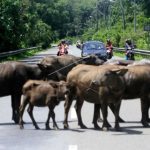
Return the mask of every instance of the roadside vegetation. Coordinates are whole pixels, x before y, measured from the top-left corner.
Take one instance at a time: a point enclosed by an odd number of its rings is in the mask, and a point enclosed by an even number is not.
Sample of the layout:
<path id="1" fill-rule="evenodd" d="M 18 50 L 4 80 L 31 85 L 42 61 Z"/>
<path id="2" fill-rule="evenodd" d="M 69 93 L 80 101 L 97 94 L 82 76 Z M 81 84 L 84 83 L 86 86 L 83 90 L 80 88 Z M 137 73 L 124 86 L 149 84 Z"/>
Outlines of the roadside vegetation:
<path id="1" fill-rule="evenodd" d="M 125 59 L 125 53 L 123 52 L 114 52 L 114 56 L 117 56 Z M 135 60 L 137 60 L 146 59 L 140 55 L 135 54 Z"/>
<path id="2" fill-rule="evenodd" d="M 25 58 L 35 55 L 37 53 L 43 49 L 40 48 L 39 48 L 32 50 L 23 52 L 19 54 L 14 55 L 2 58 L 0 58 L 0 62 L 7 61 L 15 61 Z"/>
<path id="3" fill-rule="evenodd" d="M 150 49 L 148 44 L 150 40 L 150 38 L 147 31 L 144 31 L 144 26 L 150 25 L 150 5 L 149 0 L 83 0 L 21 0 L 1 0 L 0 10 L 0 52 L 5 52 L 25 48 L 36 46 L 41 46 L 44 48 L 46 48 L 53 42 L 59 41 L 61 39 L 69 39 L 75 42 L 79 39 L 84 41 L 93 39 L 98 40 L 105 42 L 107 38 L 111 39 L 114 45 L 114 46 L 123 47 L 125 39 L 129 38 L 133 41 L 137 48 L 142 49 Z"/>

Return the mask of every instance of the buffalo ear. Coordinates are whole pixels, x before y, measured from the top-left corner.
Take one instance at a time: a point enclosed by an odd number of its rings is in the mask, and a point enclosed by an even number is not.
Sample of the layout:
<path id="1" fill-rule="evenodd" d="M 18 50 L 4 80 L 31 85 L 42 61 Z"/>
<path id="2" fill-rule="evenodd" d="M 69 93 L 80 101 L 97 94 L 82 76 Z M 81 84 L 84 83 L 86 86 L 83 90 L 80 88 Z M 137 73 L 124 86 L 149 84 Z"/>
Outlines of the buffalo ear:
<path id="1" fill-rule="evenodd" d="M 125 68 L 121 68 L 123 69 L 113 69 L 112 72 L 114 72 L 118 74 L 119 75 L 123 75 L 129 70 Z"/>
<path id="2" fill-rule="evenodd" d="M 43 64 L 39 63 L 37 64 L 40 69 L 43 70 L 44 70 L 50 67 L 52 65 L 47 64 Z"/>

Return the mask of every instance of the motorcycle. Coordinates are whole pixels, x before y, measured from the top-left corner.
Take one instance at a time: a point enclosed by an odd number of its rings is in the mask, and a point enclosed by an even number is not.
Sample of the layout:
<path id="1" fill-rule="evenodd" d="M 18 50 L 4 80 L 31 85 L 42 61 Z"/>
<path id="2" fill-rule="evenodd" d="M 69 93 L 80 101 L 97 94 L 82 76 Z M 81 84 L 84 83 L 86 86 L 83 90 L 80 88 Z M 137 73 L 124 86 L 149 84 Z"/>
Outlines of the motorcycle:
<path id="1" fill-rule="evenodd" d="M 68 51 L 66 51 L 63 53 L 59 51 L 57 52 L 57 56 L 67 55 L 68 53 Z"/>
<path id="2" fill-rule="evenodd" d="M 113 48 L 110 47 L 106 49 L 108 50 L 106 51 L 107 55 L 107 59 L 111 59 L 113 55 Z"/>
<path id="3" fill-rule="evenodd" d="M 126 54 L 126 59 L 129 60 L 135 60 L 134 56 L 134 52 L 132 48 L 128 48 Z"/>
<path id="4" fill-rule="evenodd" d="M 67 55 L 68 53 L 68 51 L 66 47 L 64 50 L 62 49 L 57 52 L 57 56 Z"/>

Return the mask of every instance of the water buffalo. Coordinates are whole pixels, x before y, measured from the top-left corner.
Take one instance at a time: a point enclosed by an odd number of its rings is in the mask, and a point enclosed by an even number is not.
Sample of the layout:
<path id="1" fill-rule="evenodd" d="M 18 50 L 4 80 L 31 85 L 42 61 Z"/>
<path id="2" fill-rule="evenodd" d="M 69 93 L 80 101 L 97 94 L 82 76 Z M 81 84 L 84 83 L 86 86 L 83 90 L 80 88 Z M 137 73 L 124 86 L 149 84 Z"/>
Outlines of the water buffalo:
<path id="1" fill-rule="evenodd" d="M 142 123 L 144 127 L 148 127 L 150 125 L 148 124 L 149 120 L 148 112 L 150 105 L 150 66 L 148 62 L 143 61 L 139 62 L 141 61 L 138 62 L 133 64 L 126 67 L 124 67 L 128 69 L 128 70 L 124 76 L 125 84 L 125 89 L 122 96 L 122 99 L 127 100 L 125 99 L 129 99 L 140 98 L 141 102 L 141 110 L 142 114 L 141 123 Z M 111 109 L 114 113 L 114 105 L 111 105 Z M 111 67 L 114 68 L 114 66 Z"/>
<path id="2" fill-rule="evenodd" d="M 20 118 L 19 123 L 21 130 L 23 127 L 23 121 L 22 119 L 25 108 L 28 103 L 29 105 L 29 106 L 27 110 L 32 121 L 36 129 L 40 129 L 39 128 L 33 116 L 33 107 L 36 106 L 41 107 L 48 106 L 49 110 L 49 112 L 47 120 L 45 125 L 47 130 L 50 129 L 49 124 L 49 120 L 51 116 L 53 120 L 53 124 L 56 129 L 58 129 L 57 123 L 56 123 L 55 119 L 55 115 L 54 110 L 55 106 L 59 104 L 60 100 L 64 100 L 65 98 L 65 93 L 66 95 L 68 91 L 66 82 L 62 81 L 58 82 L 50 81 L 44 81 L 30 80 L 26 82 L 23 87 L 23 98 L 22 103 L 20 107 Z"/>
<path id="3" fill-rule="evenodd" d="M 67 81 L 69 85 L 70 91 L 70 92 L 67 99 L 65 103 L 65 113 L 64 128 L 68 128 L 68 121 L 67 123 L 68 114 L 72 101 L 75 97 L 77 100 L 77 105 L 76 110 L 78 118 L 78 123 L 82 129 L 87 127 L 82 123 L 81 112 L 82 105 L 84 101 L 85 100 L 91 103 L 97 104 L 97 110 L 95 111 L 94 124 L 95 127 L 98 128 L 97 122 L 96 118 L 98 117 L 98 109 L 101 105 L 104 120 L 103 123 L 103 129 L 107 129 L 108 128 L 107 119 L 107 107 L 109 103 L 113 103 L 115 107 L 115 129 L 118 130 L 119 128 L 119 124 L 118 120 L 119 114 L 119 108 L 121 101 L 122 97 L 121 97 L 123 92 L 125 88 L 123 75 L 127 72 L 127 69 L 121 69 L 117 67 L 116 65 L 117 69 L 110 69 L 113 67 L 110 65 L 105 67 L 104 66 L 102 66 L 79 65 L 75 67 L 68 73 L 67 77 Z"/>
<path id="4" fill-rule="evenodd" d="M 144 127 L 150 126 L 148 124 L 147 116 L 148 118 L 148 111 L 150 100 L 150 66 L 148 65 L 132 65 L 127 67 L 128 69 L 128 70 L 124 77 L 125 77 L 126 88 L 123 95 L 123 99 L 127 99 L 140 98 L 141 100 L 141 105 L 142 117 L 141 121 Z"/>
<path id="5" fill-rule="evenodd" d="M 81 58 L 83 57 L 78 57 L 71 55 L 65 55 L 61 56 L 48 56 L 42 59 L 38 64 L 42 71 L 44 72 L 46 78 L 48 74 L 48 78 L 50 79 L 57 80 L 57 81 L 61 80 L 65 80 L 68 72 L 74 67 L 78 64 L 85 64 L 96 65 L 100 65 L 104 63 L 105 62 L 97 57 L 98 56 L 92 55 L 87 57 Z"/>
<path id="6" fill-rule="evenodd" d="M 5 96 L 11 95 L 12 113 L 12 119 L 16 122 L 14 123 L 18 123 L 19 119 L 19 110 L 20 102 L 22 91 L 22 87 L 25 82 L 29 79 L 38 79 L 42 78 L 42 73 L 40 69 L 37 65 L 33 66 L 28 65 L 20 62 L 3 62 L 5 63 L 0 63 L 0 97 Z"/>

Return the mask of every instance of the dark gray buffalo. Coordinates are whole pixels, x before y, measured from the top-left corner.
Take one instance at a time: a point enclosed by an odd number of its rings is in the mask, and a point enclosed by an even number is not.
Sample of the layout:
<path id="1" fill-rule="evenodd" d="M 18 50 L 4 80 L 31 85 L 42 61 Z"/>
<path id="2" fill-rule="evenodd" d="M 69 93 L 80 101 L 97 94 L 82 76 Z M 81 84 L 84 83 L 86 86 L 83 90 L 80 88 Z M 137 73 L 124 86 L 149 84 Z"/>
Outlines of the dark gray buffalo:
<path id="1" fill-rule="evenodd" d="M 99 59 L 97 56 L 93 55 L 86 57 L 78 57 L 71 55 L 64 55 L 62 56 L 48 56 L 42 59 L 38 64 L 41 69 L 45 75 L 45 78 L 47 78 L 59 81 L 60 80 L 65 80 L 68 73 L 72 68 L 79 64 L 83 64 L 96 65 L 100 65 L 104 63 L 104 60 Z"/>
<path id="2" fill-rule="evenodd" d="M 38 66 L 37 65 L 33 66 L 28 65 L 23 63 L 17 62 L 6 62 L 0 64 L 0 97 L 5 96 L 11 95 L 12 113 L 12 118 L 17 124 L 19 121 L 19 110 L 20 102 L 22 91 L 22 87 L 25 82 L 29 79 L 41 79 L 42 77 L 42 73 Z"/>
<path id="3" fill-rule="evenodd" d="M 141 102 L 141 109 L 142 115 L 141 122 L 144 127 L 148 127 L 149 126 L 148 121 L 149 123 L 149 118 L 148 113 L 150 106 L 150 66 L 148 62 L 142 61 L 143 62 L 138 62 L 130 65 L 124 68 L 128 69 L 128 70 L 124 76 L 125 85 L 125 89 L 123 93 L 122 94 L 122 99 L 127 100 L 129 99 L 140 98 Z M 109 106 L 114 113 L 114 105 Z M 112 70 L 114 67 L 115 66 L 112 66 Z"/>
<path id="4" fill-rule="evenodd" d="M 127 99 L 140 98 L 141 102 L 141 105 L 142 117 L 141 121 L 144 127 L 150 126 L 148 124 L 148 112 L 150 100 L 150 67 L 147 63 L 146 65 L 133 65 L 126 67 L 128 68 L 128 72 L 125 75 L 126 90 L 125 91 L 123 95 L 123 99 Z"/>

